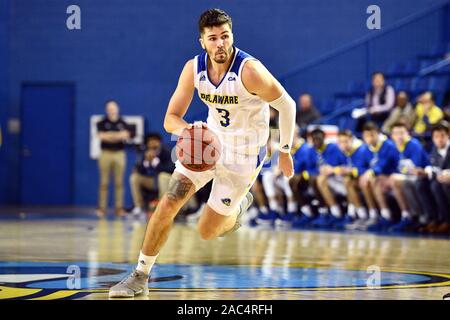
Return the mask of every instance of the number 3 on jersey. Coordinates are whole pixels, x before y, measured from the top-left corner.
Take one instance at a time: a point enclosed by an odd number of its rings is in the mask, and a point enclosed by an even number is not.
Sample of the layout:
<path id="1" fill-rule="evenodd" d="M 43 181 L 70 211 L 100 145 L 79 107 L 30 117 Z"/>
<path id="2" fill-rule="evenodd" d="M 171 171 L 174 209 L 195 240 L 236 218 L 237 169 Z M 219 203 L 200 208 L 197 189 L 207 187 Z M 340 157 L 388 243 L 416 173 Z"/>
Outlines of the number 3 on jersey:
<path id="1" fill-rule="evenodd" d="M 221 115 L 222 119 L 220 122 L 220 124 L 224 127 L 225 127 L 229 126 L 230 122 L 230 117 L 229 119 L 230 112 L 228 110 L 220 108 L 216 108 L 216 109 L 219 113 Z"/>

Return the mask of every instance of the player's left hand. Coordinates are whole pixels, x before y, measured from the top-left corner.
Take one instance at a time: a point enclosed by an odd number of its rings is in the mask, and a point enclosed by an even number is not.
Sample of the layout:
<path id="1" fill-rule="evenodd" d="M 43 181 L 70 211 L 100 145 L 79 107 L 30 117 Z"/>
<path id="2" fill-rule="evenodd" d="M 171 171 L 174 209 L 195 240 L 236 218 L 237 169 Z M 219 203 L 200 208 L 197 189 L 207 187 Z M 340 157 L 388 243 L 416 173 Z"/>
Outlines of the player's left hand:
<path id="1" fill-rule="evenodd" d="M 279 168 L 281 171 L 286 177 L 291 178 L 294 174 L 293 161 L 292 157 L 290 153 L 283 152 L 279 152 Z"/>
<path id="2" fill-rule="evenodd" d="M 200 121 L 196 121 L 193 123 L 189 124 L 188 128 L 203 129 L 207 129 L 207 123 Z"/>

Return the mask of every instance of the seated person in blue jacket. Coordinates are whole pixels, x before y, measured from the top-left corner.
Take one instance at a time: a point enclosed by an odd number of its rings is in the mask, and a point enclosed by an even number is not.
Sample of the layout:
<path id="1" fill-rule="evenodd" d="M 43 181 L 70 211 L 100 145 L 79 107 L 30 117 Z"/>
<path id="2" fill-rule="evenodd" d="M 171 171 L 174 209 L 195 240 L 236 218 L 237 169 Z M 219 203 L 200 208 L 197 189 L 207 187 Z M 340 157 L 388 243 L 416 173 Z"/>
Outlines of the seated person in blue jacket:
<path id="1" fill-rule="evenodd" d="M 432 128 L 432 138 L 434 146 L 430 156 L 430 164 L 425 170 L 430 180 L 432 195 L 437 205 L 437 210 L 430 218 L 430 222 L 427 231 L 431 233 L 448 234 L 450 230 L 450 149 L 449 126 L 447 122 L 444 121 Z"/>
<path id="2" fill-rule="evenodd" d="M 399 153 L 394 143 L 384 135 L 380 133 L 379 127 L 373 122 L 367 122 L 363 127 L 363 139 L 365 143 L 363 161 L 361 166 L 364 173 L 361 176 L 359 182 L 369 209 L 369 218 L 364 228 L 370 231 L 382 231 L 394 225 L 392 213 L 387 203 L 386 194 L 389 188 L 389 179 L 390 175 L 397 172 L 399 160 Z M 380 209 L 381 217 L 378 216 L 377 205 Z"/>
<path id="3" fill-rule="evenodd" d="M 334 207 L 339 205 L 335 194 L 340 194 L 346 198 L 348 203 L 347 210 L 347 214 L 344 219 L 335 219 L 334 227 L 340 229 L 346 227 L 350 227 L 350 223 L 354 221 L 356 226 L 356 221 L 365 221 L 367 218 L 367 211 L 360 197 L 360 192 L 358 184 L 358 174 L 361 170 L 362 156 L 364 150 L 362 141 L 353 136 L 351 130 L 343 130 L 338 133 L 338 146 L 340 153 L 336 153 L 334 166 L 330 165 L 326 165 L 322 167 L 318 180 L 318 185 L 322 195 L 330 208 L 330 211 L 336 210 Z"/>
<path id="4" fill-rule="evenodd" d="M 342 223 L 343 214 L 340 205 L 337 203 L 332 201 L 332 197 L 325 198 L 325 194 L 321 191 L 328 188 L 329 182 L 334 183 L 334 190 L 339 189 L 345 193 L 345 188 L 343 184 L 343 180 L 339 177 L 333 176 L 333 179 L 326 179 L 332 167 L 335 167 L 342 163 L 344 156 L 337 145 L 334 143 L 325 143 L 325 132 L 318 127 L 311 132 L 311 137 L 317 160 L 317 168 L 316 166 L 317 177 L 313 180 L 317 198 L 321 206 L 319 209 L 319 215 L 312 223 L 313 227 L 325 228 L 334 227 L 334 224 L 338 224 Z"/>
<path id="5" fill-rule="evenodd" d="M 297 228 L 307 227 L 314 219 L 314 213 L 311 205 L 311 201 L 315 195 L 315 193 L 312 186 L 315 178 L 318 174 L 317 165 L 317 156 L 313 147 L 297 134 L 294 139 L 295 148 L 290 149 L 293 151 L 294 175 L 289 181 L 290 186 L 297 204 L 300 214 L 294 217 L 292 224 L 292 227 Z"/>
<path id="6" fill-rule="evenodd" d="M 419 183 L 427 183 L 424 173 L 424 168 L 430 164 L 429 157 L 421 143 L 417 139 L 412 138 L 405 123 L 403 122 L 398 122 L 393 124 L 391 131 L 391 138 L 394 142 L 399 152 L 400 159 L 399 162 L 398 173 L 393 173 L 390 177 L 390 187 L 401 210 L 401 220 L 398 224 L 393 226 L 390 231 L 398 232 L 413 231 L 417 225 L 416 222 L 420 222 L 420 216 L 424 216 L 422 212 L 421 204 L 417 201 L 418 197 L 415 186 Z"/>
<path id="7" fill-rule="evenodd" d="M 171 175 L 175 167 L 172 161 L 170 151 L 163 146 L 161 136 L 156 133 L 151 133 L 146 135 L 145 142 L 145 149 L 142 157 L 139 158 L 130 177 L 130 183 L 134 205 L 133 214 L 139 214 L 143 212 L 145 206 L 143 194 L 143 189 L 147 189 L 149 191 L 153 191 L 158 193 L 160 199 L 167 189 Z"/>

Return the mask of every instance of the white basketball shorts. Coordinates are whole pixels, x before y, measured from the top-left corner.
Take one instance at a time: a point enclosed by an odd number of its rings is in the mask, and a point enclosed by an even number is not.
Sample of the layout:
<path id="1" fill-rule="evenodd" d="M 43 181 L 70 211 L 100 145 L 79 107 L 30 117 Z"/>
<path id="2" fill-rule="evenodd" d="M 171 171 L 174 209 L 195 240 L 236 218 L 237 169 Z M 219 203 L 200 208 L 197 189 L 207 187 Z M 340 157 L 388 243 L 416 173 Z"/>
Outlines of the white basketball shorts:
<path id="1" fill-rule="evenodd" d="M 259 155 L 239 155 L 224 148 L 215 168 L 202 172 L 195 172 L 184 167 L 178 159 L 175 164 L 175 171 L 182 174 L 193 182 L 196 192 L 203 187 L 211 180 L 213 180 L 211 192 L 207 204 L 216 212 L 223 215 L 228 216 L 237 210 L 241 202 L 252 186 L 263 166 L 267 151 L 265 146 L 260 148 Z"/>

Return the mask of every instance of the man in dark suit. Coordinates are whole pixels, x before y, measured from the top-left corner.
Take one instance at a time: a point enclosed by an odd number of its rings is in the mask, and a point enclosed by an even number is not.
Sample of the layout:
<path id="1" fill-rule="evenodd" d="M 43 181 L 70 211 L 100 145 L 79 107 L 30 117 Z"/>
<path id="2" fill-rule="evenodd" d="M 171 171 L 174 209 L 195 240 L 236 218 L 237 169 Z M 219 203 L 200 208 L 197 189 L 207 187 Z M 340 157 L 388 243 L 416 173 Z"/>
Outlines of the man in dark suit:
<path id="1" fill-rule="evenodd" d="M 106 214 L 108 199 L 108 190 L 111 171 L 114 177 L 115 209 L 116 216 L 123 217 L 125 213 L 123 206 L 124 190 L 123 181 L 126 165 L 126 160 L 125 145 L 127 140 L 133 137 L 130 127 L 120 115 L 120 108 L 118 103 L 113 100 L 108 100 L 105 105 L 106 116 L 101 121 L 97 123 L 97 127 L 98 137 L 101 142 L 101 152 L 98 161 L 100 176 L 99 194 L 97 214 L 98 218 L 103 218 Z"/>
<path id="2" fill-rule="evenodd" d="M 432 194 L 437 206 L 437 214 L 431 218 L 431 226 L 429 231 L 433 233 L 439 233 L 448 234 L 450 231 L 450 145 L 449 126 L 447 122 L 443 122 L 432 128 L 432 138 L 434 147 L 430 155 L 430 160 L 431 166 L 426 167 L 425 170 L 430 180 L 430 185 L 432 192 Z"/>

